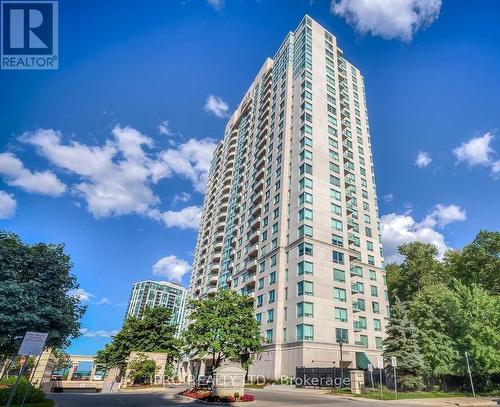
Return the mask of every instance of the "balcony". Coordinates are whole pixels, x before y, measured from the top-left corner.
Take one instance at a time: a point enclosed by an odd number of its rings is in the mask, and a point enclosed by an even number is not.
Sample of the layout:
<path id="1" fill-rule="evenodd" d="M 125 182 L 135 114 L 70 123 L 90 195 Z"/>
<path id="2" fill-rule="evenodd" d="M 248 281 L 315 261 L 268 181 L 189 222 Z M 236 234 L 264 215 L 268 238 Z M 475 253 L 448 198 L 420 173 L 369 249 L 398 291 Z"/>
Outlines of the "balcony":
<path id="1" fill-rule="evenodd" d="M 257 229 L 256 228 L 249 236 L 249 241 L 250 243 L 254 243 L 258 242 L 260 234 L 260 231 Z"/>
<path id="2" fill-rule="evenodd" d="M 257 269 L 257 260 L 256 259 L 249 261 L 247 259 L 246 263 L 246 267 L 247 271 L 251 273 L 251 272 L 255 272 Z"/>
<path id="3" fill-rule="evenodd" d="M 354 330 L 355 332 L 359 332 L 365 329 L 366 329 L 366 323 L 365 323 L 361 321 L 354 321 Z"/>
<path id="4" fill-rule="evenodd" d="M 216 285 L 218 280 L 218 276 L 217 274 L 214 274 L 210 275 L 210 276 L 208 280 L 210 285 L 213 286 L 211 285 Z"/>
<path id="5" fill-rule="evenodd" d="M 261 218 L 262 217 L 258 216 L 253 219 L 252 220 L 250 224 L 251 229 L 255 229 L 260 228 L 261 222 Z"/>
<path id="6" fill-rule="evenodd" d="M 261 214 L 262 208 L 262 204 L 256 204 L 258 205 L 254 205 L 252 209 L 252 216 L 256 217 L 257 216 Z"/>
<path id="7" fill-rule="evenodd" d="M 262 202 L 263 194 L 263 192 L 261 191 L 253 195 L 252 199 L 254 204 L 258 204 L 258 203 Z"/>
<path id="8" fill-rule="evenodd" d="M 256 257 L 258 254 L 258 244 L 252 244 L 248 249 L 248 253 L 247 253 L 249 257 Z"/>
<path id="9" fill-rule="evenodd" d="M 250 276 L 249 276 L 245 282 L 245 287 L 246 285 L 247 289 L 254 289 L 255 287 L 256 279 L 256 275 L 254 274 Z"/>

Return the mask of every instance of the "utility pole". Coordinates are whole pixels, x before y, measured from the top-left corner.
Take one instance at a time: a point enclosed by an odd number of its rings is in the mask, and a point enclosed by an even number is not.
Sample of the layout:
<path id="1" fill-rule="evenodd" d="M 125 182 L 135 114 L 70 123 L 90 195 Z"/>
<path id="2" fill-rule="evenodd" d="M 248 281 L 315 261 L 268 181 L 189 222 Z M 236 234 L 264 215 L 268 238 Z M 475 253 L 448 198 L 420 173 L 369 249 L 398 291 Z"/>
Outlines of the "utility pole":
<path id="1" fill-rule="evenodd" d="M 343 370 L 343 339 L 340 339 L 338 342 L 340 350 L 340 361 L 341 379 L 341 387 L 342 389 L 344 385 Z"/>
<path id="2" fill-rule="evenodd" d="M 467 365 L 467 369 L 470 381 L 472 391 L 474 399 L 476 397 L 475 392 L 473 381 L 471 373 L 471 371 L 469 363 L 468 353 L 466 350 L 465 355 Z"/>

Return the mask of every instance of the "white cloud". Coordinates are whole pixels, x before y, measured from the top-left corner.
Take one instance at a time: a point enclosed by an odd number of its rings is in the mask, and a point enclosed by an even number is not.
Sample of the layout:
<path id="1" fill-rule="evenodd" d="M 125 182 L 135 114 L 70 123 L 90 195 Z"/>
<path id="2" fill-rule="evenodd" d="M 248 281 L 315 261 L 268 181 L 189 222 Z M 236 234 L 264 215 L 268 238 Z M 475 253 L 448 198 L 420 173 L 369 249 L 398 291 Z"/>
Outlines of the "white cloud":
<path id="1" fill-rule="evenodd" d="M 162 121 L 158 127 L 158 130 L 160 134 L 168 136 L 173 136 L 174 134 L 174 133 L 170 128 L 169 122 L 168 120 L 164 120 L 163 123 Z"/>
<path id="2" fill-rule="evenodd" d="M 6 219 L 12 217 L 15 213 L 17 205 L 17 203 L 14 197 L 10 194 L 4 191 L 0 191 L 0 219 Z"/>
<path id="3" fill-rule="evenodd" d="M 68 295 L 71 297 L 77 298 L 80 302 L 88 302 L 94 295 L 85 290 L 81 288 L 80 288 L 68 291 Z"/>
<path id="4" fill-rule="evenodd" d="M 103 297 L 103 298 L 96 302 L 95 304 L 98 305 L 110 305 L 111 303 L 111 302 L 108 297 Z"/>
<path id="5" fill-rule="evenodd" d="M 390 194 L 386 194 L 383 198 L 384 202 L 386 203 L 390 203 L 394 200 L 394 196 L 393 193 L 388 193 Z"/>
<path id="6" fill-rule="evenodd" d="M 212 157 L 217 144 L 209 139 L 191 139 L 173 149 L 161 150 L 156 157 L 144 149 L 153 147 L 153 140 L 133 128 L 116 125 L 111 132 L 113 137 L 100 146 L 90 146 L 74 141 L 65 144 L 59 131 L 42 129 L 23 135 L 20 139 L 35 146 L 41 154 L 58 167 L 78 176 L 80 181 L 73 186 L 73 191 L 85 199 L 89 211 L 97 218 L 117 215 L 133 214 L 148 215 L 161 202 L 151 187 L 163 178 L 180 175 L 189 179 L 198 192 L 204 191 Z M 171 219 L 173 215 L 167 212 L 166 219 Z M 172 224 L 176 222 L 165 222 L 165 224 Z"/>
<path id="7" fill-rule="evenodd" d="M 83 337 L 92 338 L 109 338 L 116 335 L 120 331 L 116 330 L 109 330 L 111 331 L 105 330 L 91 330 L 87 328 L 83 328 L 79 331 Z"/>
<path id="8" fill-rule="evenodd" d="M 438 203 L 429 215 L 427 215 L 423 222 L 427 225 L 431 227 L 435 227 L 436 225 L 441 228 L 453 222 L 462 221 L 466 220 L 466 211 L 462 209 L 458 206 L 453 204 L 446 206 Z"/>
<path id="9" fill-rule="evenodd" d="M 362 34 L 369 33 L 374 36 L 380 36 L 386 39 L 400 38 L 404 41 L 410 41 L 416 31 L 429 25 L 437 19 L 442 5 L 442 0 L 331 0 L 331 12 L 336 15 L 342 17 L 358 31 Z"/>
<path id="10" fill-rule="evenodd" d="M 224 118 L 228 117 L 229 105 L 219 97 L 213 95 L 209 95 L 206 100 L 205 107 L 204 105 L 204 110 L 211 113 L 220 118 Z"/>
<path id="11" fill-rule="evenodd" d="M 426 167 L 432 162 L 432 158 L 430 157 L 429 153 L 423 151 L 419 151 L 419 152 L 414 163 L 417 167 L 421 168 L 425 168 Z"/>
<path id="12" fill-rule="evenodd" d="M 221 10 L 224 6 L 224 0 L 207 0 L 208 4 L 214 8 L 216 10 Z"/>
<path id="13" fill-rule="evenodd" d="M 495 137 L 489 131 L 482 136 L 473 138 L 466 142 L 464 142 L 458 147 L 453 150 L 453 152 L 457 159 L 457 163 L 463 162 L 467 163 L 469 167 L 478 166 L 485 166 L 490 168 L 491 174 L 494 178 L 498 178 L 500 171 L 500 160 L 495 160 L 495 150 L 490 146 Z"/>
<path id="14" fill-rule="evenodd" d="M 161 276 L 166 277 L 168 281 L 181 282 L 182 277 L 186 274 L 191 270 L 191 265 L 187 262 L 185 260 L 179 259 L 174 255 L 170 255 L 159 260 L 153 265 L 153 274 Z"/>
<path id="15" fill-rule="evenodd" d="M 26 168 L 22 162 L 14 155 L 10 153 L 0 153 L 0 175 L 3 175 L 6 183 L 11 186 L 19 187 L 28 192 L 36 193 L 53 196 L 58 196 L 65 192 L 66 187 L 51 171 L 33 172 Z"/>
<path id="16" fill-rule="evenodd" d="M 200 222 L 202 210 L 199 206 L 190 206 L 178 211 L 168 211 L 162 212 L 158 210 L 150 210 L 149 216 L 160 221 L 164 223 L 166 227 L 177 227 L 181 229 L 197 229 Z"/>
<path id="17" fill-rule="evenodd" d="M 178 146 L 177 148 L 165 150 L 160 153 L 157 160 L 151 165 L 152 179 L 154 183 L 164 178 L 170 177 L 174 174 L 180 175 L 189 179 L 197 192 L 203 192 L 205 188 L 212 158 L 217 145 L 212 139 L 203 139 L 199 140 L 191 139 L 185 143 Z"/>
<path id="18" fill-rule="evenodd" d="M 172 202 L 173 206 L 174 205 L 180 202 L 184 203 L 188 202 L 191 198 L 191 196 L 189 193 L 185 192 L 181 192 L 180 194 L 176 194 L 173 199 Z"/>
<path id="19" fill-rule="evenodd" d="M 402 257 L 398 252 L 398 247 L 405 243 L 413 242 L 417 241 L 421 242 L 434 244 L 437 248 L 440 257 L 444 255 L 445 251 L 449 249 L 445 241 L 444 235 L 435 228 L 441 228 L 453 222 L 462 221 L 466 219 L 465 211 L 455 205 L 451 205 L 447 206 L 439 204 L 419 223 L 409 213 L 403 214 L 399 214 L 393 213 L 382 216 L 381 223 L 382 242 L 384 247 L 384 255 L 386 263 L 402 261 Z"/>

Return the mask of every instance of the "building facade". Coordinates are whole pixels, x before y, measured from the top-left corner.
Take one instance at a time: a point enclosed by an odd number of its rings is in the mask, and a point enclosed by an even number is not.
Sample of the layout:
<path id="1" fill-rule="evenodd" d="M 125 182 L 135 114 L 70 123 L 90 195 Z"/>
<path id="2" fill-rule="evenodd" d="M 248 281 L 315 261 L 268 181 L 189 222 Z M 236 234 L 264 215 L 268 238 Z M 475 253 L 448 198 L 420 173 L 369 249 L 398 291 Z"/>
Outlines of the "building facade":
<path id="1" fill-rule="evenodd" d="M 224 137 L 215 152 L 210 171 L 188 294 L 188 298 L 203 298 L 220 289 L 229 288 L 254 298 L 255 316 L 267 341 L 264 352 L 256 356 L 249 374 L 261 374 L 267 377 L 294 376 L 296 366 L 329 367 L 340 365 L 340 340 L 343 344 L 343 367 L 362 367 L 381 354 L 388 309 L 370 133 L 363 77 L 358 69 L 346 60 L 334 36 L 306 15 L 296 30 L 289 33 L 273 59 L 267 59 L 226 126 Z"/>
<path id="2" fill-rule="evenodd" d="M 186 297 L 186 289 L 180 285 L 171 282 L 147 280 L 134 283 L 128 305 L 126 318 L 131 316 L 136 317 L 140 317 L 146 307 L 166 307 L 172 311 L 172 324 L 180 326 L 181 319 L 184 312 Z"/>

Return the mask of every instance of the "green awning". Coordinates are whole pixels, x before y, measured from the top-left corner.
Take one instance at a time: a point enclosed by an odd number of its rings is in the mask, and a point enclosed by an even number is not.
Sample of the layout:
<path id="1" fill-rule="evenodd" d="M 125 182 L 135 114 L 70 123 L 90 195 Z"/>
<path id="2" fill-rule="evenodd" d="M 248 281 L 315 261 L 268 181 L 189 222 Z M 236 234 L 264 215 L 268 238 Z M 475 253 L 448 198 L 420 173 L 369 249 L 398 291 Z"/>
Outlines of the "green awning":
<path id="1" fill-rule="evenodd" d="M 368 364 L 373 364 L 365 352 L 356 352 L 356 365 L 358 369 L 366 369 L 368 368 Z"/>

